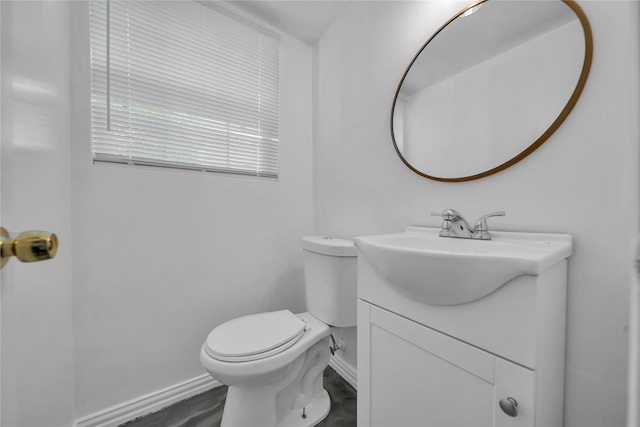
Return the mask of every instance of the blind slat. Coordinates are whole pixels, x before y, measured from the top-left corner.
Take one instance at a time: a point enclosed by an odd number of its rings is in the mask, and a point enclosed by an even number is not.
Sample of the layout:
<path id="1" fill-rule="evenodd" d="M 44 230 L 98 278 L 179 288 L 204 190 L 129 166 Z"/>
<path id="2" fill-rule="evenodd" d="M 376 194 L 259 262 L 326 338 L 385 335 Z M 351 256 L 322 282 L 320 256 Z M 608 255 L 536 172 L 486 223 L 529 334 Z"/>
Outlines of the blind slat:
<path id="1" fill-rule="evenodd" d="M 124 163 L 271 177 L 278 177 L 279 94 L 279 40 L 193 1 L 160 2 L 140 1 L 119 1 L 110 3 L 108 10 L 104 1 L 91 1 L 90 8 L 91 88 L 91 134 L 92 150 L 95 161 Z"/>

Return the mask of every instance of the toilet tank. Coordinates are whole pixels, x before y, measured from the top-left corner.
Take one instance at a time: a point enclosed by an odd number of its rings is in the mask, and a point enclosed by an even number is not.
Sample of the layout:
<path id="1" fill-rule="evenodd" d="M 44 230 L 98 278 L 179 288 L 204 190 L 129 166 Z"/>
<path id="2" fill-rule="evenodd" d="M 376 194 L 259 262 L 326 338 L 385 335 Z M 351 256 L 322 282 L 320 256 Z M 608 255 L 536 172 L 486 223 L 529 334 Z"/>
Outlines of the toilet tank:
<path id="1" fill-rule="evenodd" d="M 302 238 L 307 309 L 314 317 L 331 326 L 346 327 L 356 326 L 357 275 L 357 250 L 352 241 L 336 238 L 311 236 Z"/>

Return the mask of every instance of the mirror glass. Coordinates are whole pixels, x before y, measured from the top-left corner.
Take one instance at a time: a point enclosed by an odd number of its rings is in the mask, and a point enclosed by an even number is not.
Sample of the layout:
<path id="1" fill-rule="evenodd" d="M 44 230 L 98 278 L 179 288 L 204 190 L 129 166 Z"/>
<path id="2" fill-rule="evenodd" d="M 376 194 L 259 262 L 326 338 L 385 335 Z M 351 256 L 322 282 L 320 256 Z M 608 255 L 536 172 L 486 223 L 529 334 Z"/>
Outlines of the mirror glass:
<path id="1" fill-rule="evenodd" d="M 574 106 L 586 81 L 592 57 L 591 30 L 582 10 L 572 1 L 519 1 L 485 0 L 470 5 L 447 22 L 424 44 L 407 69 L 399 84 L 394 101 L 391 118 L 392 134 L 396 150 L 407 166 L 420 175 L 442 181 L 463 181 L 480 178 L 502 170 L 525 157 L 541 145 L 561 124 Z"/>

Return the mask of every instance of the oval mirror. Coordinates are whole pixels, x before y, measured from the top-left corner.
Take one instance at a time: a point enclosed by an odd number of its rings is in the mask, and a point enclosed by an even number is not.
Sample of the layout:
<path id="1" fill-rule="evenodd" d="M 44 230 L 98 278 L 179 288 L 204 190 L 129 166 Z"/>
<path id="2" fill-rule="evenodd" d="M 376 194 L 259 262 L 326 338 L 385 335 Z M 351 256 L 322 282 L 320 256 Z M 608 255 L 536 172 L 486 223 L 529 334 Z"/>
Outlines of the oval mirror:
<path id="1" fill-rule="evenodd" d="M 587 18 L 577 4 L 571 0 L 535 1 L 482 0 L 469 5 L 444 24 L 420 49 L 403 75 L 395 95 L 391 117 L 392 136 L 397 153 L 408 167 L 424 177 L 441 181 L 466 181 L 484 177 L 504 169 L 523 159 L 546 141 L 566 118 L 579 98 L 590 68 L 593 47 L 591 31 Z"/>

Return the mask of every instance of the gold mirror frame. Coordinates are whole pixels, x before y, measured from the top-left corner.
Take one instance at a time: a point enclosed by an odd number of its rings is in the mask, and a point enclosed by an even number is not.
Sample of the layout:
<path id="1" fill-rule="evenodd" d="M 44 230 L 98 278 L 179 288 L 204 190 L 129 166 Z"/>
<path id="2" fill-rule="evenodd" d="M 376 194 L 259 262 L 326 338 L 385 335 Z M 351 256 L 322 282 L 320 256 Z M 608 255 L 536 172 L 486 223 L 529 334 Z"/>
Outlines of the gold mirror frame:
<path id="1" fill-rule="evenodd" d="M 429 175 L 413 167 L 404 157 L 400 151 L 396 142 L 394 131 L 393 121 L 396 104 L 402 85 L 413 64 L 431 41 L 445 28 L 453 21 L 468 10 L 489 0 L 479 0 L 469 5 L 456 14 L 437 30 L 418 51 L 406 69 L 398 85 L 394 98 L 391 111 L 390 123 L 391 135 L 396 152 L 405 165 L 415 173 L 429 179 L 445 182 L 461 182 L 474 180 L 489 176 L 510 167 L 526 157 L 542 145 L 561 125 L 571 112 L 578 100 L 586 83 L 592 62 L 593 48 L 592 31 L 588 19 L 583 11 L 574 0 L 562 0 L 577 16 L 583 29 L 585 41 L 585 53 L 582 70 L 576 86 L 567 103 L 558 116 L 544 133 L 519 154 L 507 161 L 493 168 L 481 173 L 457 178 L 445 178 Z"/>

